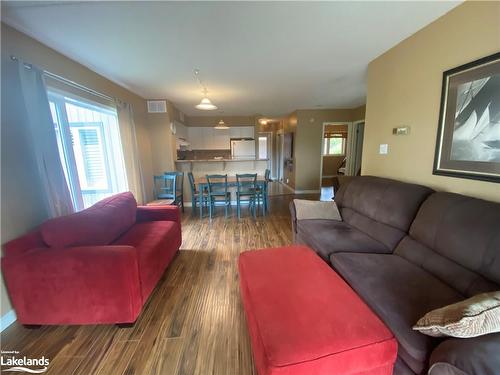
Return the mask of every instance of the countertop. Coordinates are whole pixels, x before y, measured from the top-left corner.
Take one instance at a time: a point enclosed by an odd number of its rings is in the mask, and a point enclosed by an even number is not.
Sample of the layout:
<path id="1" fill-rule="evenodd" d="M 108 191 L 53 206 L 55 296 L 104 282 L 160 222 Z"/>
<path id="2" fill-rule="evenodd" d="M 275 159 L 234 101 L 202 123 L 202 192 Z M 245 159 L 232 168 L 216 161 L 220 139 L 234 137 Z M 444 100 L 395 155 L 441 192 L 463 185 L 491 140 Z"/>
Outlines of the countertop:
<path id="1" fill-rule="evenodd" d="M 183 163 L 202 162 L 233 162 L 264 161 L 268 161 L 268 159 L 247 158 L 233 158 L 215 159 L 211 158 L 213 159 L 192 159 L 180 160 L 176 160 L 176 163 Z"/>

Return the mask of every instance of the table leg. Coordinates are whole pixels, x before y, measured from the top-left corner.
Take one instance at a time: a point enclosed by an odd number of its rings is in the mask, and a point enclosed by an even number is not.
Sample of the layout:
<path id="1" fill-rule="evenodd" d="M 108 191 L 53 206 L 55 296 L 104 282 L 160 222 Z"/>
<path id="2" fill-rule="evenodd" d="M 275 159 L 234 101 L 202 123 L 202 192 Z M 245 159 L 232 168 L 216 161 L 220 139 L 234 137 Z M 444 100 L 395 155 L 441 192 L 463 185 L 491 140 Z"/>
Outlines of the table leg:
<path id="1" fill-rule="evenodd" d="M 198 186 L 199 192 L 198 201 L 199 199 L 198 206 L 199 204 L 199 209 L 200 219 L 202 219 L 203 213 L 203 196 L 204 186 L 203 184 L 199 184 Z"/>

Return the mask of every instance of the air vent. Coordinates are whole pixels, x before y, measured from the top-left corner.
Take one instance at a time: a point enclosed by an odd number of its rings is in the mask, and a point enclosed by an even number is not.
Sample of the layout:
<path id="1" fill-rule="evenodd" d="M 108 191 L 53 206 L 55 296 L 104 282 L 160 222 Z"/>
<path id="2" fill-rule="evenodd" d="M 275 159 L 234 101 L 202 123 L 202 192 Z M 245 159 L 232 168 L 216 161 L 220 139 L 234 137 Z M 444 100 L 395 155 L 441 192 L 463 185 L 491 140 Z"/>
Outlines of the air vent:
<path id="1" fill-rule="evenodd" d="M 148 113 L 166 113 L 167 111 L 166 101 L 162 100 L 149 100 L 147 101 Z"/>

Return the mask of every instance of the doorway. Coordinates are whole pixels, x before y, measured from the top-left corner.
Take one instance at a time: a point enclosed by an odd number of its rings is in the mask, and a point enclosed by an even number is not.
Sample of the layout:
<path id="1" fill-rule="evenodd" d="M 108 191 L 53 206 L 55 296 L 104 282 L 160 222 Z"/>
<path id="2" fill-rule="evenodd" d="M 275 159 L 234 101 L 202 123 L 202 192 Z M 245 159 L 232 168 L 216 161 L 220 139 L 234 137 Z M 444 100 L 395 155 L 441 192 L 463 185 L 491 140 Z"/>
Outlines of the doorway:
<path id="1" fill-rule="evenodd" d="M 272 138 L 273 132 L 259 132 L 257 135 L 257 158 L 262 160 L 267 159 L 267 167 L 271 172 L 271 176 L 274 176 L 273 163 L 274 165 L 274 158 L 272 145 L 273 137 Z"/>
<path id="2" fill-rule="evenodd" d="M 351 123 L 344 122 L 338 123 L 327 123 L 323 124 L 321 151 L 320 186 L 322 190 L 330 190 L 324 188 L 337 187 L 338 185 L 338 176 L 348 174 L 347 166 L 348 152 L 348 136 Z"/>
<path id="3" fill-rule="evenodd" d="M 365 124 L 364 120 L 353 122 L 352 141 L 352 148 L 350 154 L 353 156 L 350 158 L 352 162 L 349 164 L 350 168 L 350 175 L 356 176 L 361 174 L 361 166 L 363 146 L 364 134 L 364 130 Z"/>
<path id="4" fill-rule="evenodd" d="M 284 137 L 282 132 L 278 132 L 276 135 L 276 141 L 277 151 L 276 155 L 277 159 L 276 168 L 276 173 L 275 177 L 276 181 L 281 182 L 283 181 L 284 159 L 284 155 L 283 151 L 284 145 Z"/>

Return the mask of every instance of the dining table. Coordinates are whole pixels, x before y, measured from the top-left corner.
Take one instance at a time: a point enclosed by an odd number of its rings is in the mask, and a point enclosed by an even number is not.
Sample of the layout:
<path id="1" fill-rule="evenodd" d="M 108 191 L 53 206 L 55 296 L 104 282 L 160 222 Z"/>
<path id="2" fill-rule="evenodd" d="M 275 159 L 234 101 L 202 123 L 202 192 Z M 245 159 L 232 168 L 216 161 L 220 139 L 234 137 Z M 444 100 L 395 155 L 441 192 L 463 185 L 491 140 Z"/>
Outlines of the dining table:
<path id="1" fill-rule="evenodd" d="M 203 216 L 203 196 L 202 192 L 208 191 L 208 182 L 206 176 L 195 177 L 195 183 L 198 188 L 199 193 L 198 196 L 198 203 L 200 215 L 201 219 Z M 228 187 L 237 187 L 237 180 L 236 175 L 227 175 L 227 181 Z M 264 175 L 257 175 L 256 182 L 257 186 L 262 186 L 266 183 L 266 179 Z"/>

